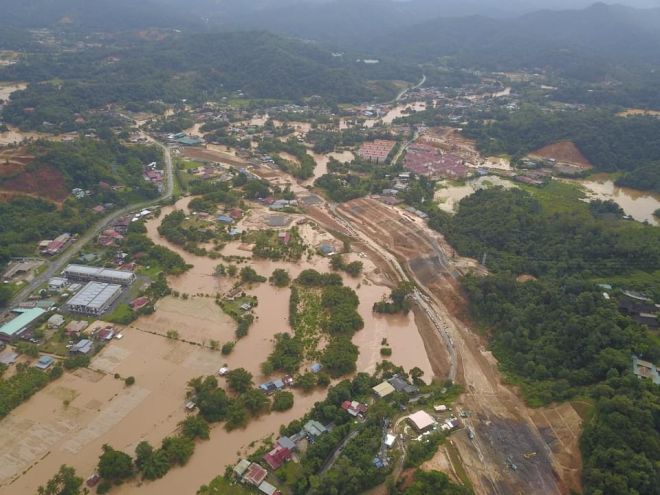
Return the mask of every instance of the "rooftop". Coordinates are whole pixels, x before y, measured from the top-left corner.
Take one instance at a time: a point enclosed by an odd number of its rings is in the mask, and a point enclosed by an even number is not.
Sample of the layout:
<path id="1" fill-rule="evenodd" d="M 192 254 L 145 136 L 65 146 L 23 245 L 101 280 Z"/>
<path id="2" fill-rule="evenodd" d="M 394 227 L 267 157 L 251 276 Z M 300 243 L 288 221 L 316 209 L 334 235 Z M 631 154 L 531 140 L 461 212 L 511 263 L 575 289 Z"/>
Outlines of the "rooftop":
<path id="1" fill-rule="evenodd" d="M 17 308 L 12 311 L 19 314 L 16 317 L 7 323 L 0 327 L 0 332 L 10 337 L 16 334 L 32 323 L 46 312 L 43 309 L 36 307 L 27 309 Z"/>
<path id="2" fill-rule="evenodd" d="M 409 415 L 408 418 L 417 430 L 421 431 L 429 428 L 436 424 L 435 420 L 428 412 L 421 410 Z"/>
<path id="3" fill-rule="evenodd" d="M 115 284 L 110 284 L 98 282 L 88 282 L 84 287 L 67 302 L 67 306 L 84 306 L 95 309 L 101 309 L 117 292 L 122 290 L 122 286 Z"/>
<path id="4" fill-rule="evenodd" d="M 391 384 L 386 381 L 385 381 L 372 388 L 372 389 L 380 398 L 385 397 L 389 395 L 395 391 L 395 389 Z"/>

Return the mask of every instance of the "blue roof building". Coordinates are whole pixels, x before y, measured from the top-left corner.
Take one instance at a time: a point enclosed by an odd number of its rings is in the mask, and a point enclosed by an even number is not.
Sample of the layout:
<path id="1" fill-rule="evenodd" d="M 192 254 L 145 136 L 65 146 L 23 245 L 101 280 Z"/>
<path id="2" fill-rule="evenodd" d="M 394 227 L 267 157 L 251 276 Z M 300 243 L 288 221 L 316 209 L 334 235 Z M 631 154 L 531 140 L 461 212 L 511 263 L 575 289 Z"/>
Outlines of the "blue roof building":
<path id="1" fill-rule="evenodd" d="M 232 224 L 234 223 L 234 219 L 228 215 L 220 215 L 215 219 L 219 222 L 226 224 Z"/>
<path id="2" fill-rule="evenodd" d="M 44 355 L 45 356 L 41 356 L 35 365 L 36 368 L 44 370 L 51 366 L 53 364 L 54 360 L 52 357 Z"/>

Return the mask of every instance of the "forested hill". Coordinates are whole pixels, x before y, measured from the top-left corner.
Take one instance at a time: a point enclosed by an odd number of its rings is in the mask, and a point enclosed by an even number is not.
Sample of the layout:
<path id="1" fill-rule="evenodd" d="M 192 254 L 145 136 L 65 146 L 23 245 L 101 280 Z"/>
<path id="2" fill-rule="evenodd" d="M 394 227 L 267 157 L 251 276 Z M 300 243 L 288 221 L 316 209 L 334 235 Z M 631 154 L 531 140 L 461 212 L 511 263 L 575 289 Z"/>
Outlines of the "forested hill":
<path id="1" fill-rule="evenodd" d="M 176 27 L 193 26 L 202 23 L 189 16 L 151 0 L 19 0 L 0 0 L 0 9 L 3 25 L 22 28 L 51 28 L 85 30 L 117 31 L 155 27 Z"/>
<path id="2" fill-rule="evenodd" d="M 552 67 L 579 73 L 581 65 L 586 64 L 581 71 L 585 76 L 593 72 L 599 75 L 603 73 L 602 64 L 624 65 L 660 62 L 660 9 L 636 9 L 599 3 L 582 10 L 540 11 L 511 19 L 499 19 L 477 16 L 455 18 L 441 17 L 403 29 L 396 33 L 387 33 L 373 40 L 373 47 L 381 52 L 422 61 L 440 57 L 449 57 L 461 65 L 485 66 L 496 69 L 536 67 Z"/>
<path id="3" fill-rule="evenodd" d="M 185 99 L 196 103 L 233 95 L 240 90 L 249 98 L 272 98 L 298 101 L 317 94 L 330 102 L 368 101 L 378 97 L 389 99 L 397 93 L 395 87 L 387 80 L 414 79 L 420 76 L 419 68 L 410 70 L 403 66 L 385 63 L 369 65 L 337 57 L 313 44 L 285 38 L 263 32 L 235 32 L 206 34 L 173 34 L 158 42 L 147 42 L 140 40 L 107 48 L 91 48 L 83 51 L 52 54 L 33 54 L 25 57 L 17 64 L 0 71 L 0 79 L 27 81 L 32 84 L 26 91 L 15 93 L 4 112 L 4 119 L 25 128 L 39 128 L 45 120 L 62 129 L 61 122 L 70 122 L 73 115 L 111 103 L 140 105 L 157 100 L 173 103 Z M 58 86 L 40 81 L 62 80 Z M 26 113 L 24 108 L 35 108 Z"/>

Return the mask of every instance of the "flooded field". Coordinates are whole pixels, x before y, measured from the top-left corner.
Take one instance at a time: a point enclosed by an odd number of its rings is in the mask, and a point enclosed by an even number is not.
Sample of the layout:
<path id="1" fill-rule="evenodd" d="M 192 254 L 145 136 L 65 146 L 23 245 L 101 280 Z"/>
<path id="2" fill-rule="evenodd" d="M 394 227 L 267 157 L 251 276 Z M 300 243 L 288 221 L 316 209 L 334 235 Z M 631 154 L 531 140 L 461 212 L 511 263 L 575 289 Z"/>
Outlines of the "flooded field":
<path id="1" fill-rule="evenodd" d="M 444 186 L 437 190 L 435 194 L 434 199 L 438 204 L 441 209 L 453 214 L 456 210 L 460 201 L 480 189 L 497 186 L 507 189 L 515 186 L 512 182 L 501 178 L 497 176 L 485 176 L 470 180 L 463 184 L 454 185 L 447 183 L 441 184 Z"/>
<path id="2" fill-rule="evenodd" d="M 350 151 L 334 152 L 327 154 L 320 154 L 309 151 L 307 153 L 312 155 L 316 163 L 316 167 L 314 171 L 314 176 L 305 182 L 303 183 L 306 185 L 311 185 L 318 178 L 328 173 L 327 165 L 331 157 L 343 163 L 348 163 L 355 159 L 354 153 Z"/>
<path id="3" fill-rule="evenodd" d="M 629 188 L 616 186 L 613 181 L 606 175 L 594 175 L 588 180 L 581 180 L 567 181 L 572 183 L 576 183 L 584 187 L 587 192 L 589 199 L 611 200 L 617 203 L 624 211 L 628 215 L 634 219 L 641 222 L 646 221 L 654 225 L 660 225 L 659 219 L 653 215 L 654 211 L 660 208 L 660 195 L 649 192 L 636 190 Z"/>

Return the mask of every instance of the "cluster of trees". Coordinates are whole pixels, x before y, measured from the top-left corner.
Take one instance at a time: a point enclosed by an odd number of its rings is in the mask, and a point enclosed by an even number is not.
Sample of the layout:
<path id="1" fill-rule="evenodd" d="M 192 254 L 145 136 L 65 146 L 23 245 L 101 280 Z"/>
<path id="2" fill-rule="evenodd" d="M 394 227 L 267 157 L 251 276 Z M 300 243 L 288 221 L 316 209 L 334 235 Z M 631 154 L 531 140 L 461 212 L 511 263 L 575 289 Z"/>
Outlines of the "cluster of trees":
<path id="1" fill-rule="evenodd" d="M 73 201 L 67 200 L 61 209 L 57 208 L 55 204 L 44 200 L 25 196 L 17 196 L 6 202 L 0 203 L 0 271 L 9 262 L 12 257 L 20 257 L 33 253 L 36 249 L 38 241 L 45 239 L 51 239 L 59 235 L 63 232 L 82 233 L 93 224 L 94 216 L 90 209 L 82 208 Z"/>
<path id="2" fill-rule="evenodd" d="M 53 380 L 62 375 L 62 367 L 58 365 L 54 367 L 48 372 L 24 365 L 19 364 L 17 367 L 17 373 L 6 379 L 0 376 L 0 418 L 4 418 L 12 410 L 28 399 L 38 391 L 44 387 Z"/>
<path id="3" fill-rule="evenodd" d="M 145 234 L 137 232 L 132 232 L 127 235 L 125 244 L 125 248 L 129 255 L 141 254 L 138 261 L 142 266 L 160 267 L 165 274 L 172 275 L 177 275 L 189 270 L 192 266 L 185 263 L 185 261 L 179 254 L 174 252 L 163 246 L 157 245 L 150 240 Z"/>
<path id="4" fill-rule="evenodd" d="M 272 274 L 269 278 L 269 282 L 275 286 L 281 288 L 288 286 L 290 284 L 291 280 L 289 273 L 283 269 L 279 268 L 274 270 Z M 1 298 L 0 301 L 1 304 Z"/>
<path id="5" fill-rule="evenodd" d="M 229 372 L 226 376 L 228 387 L 233 392 L 233 396 L 228 395 L 223 389 L 218 387 L 217 379 L 212 376 L 195 378 L 189 382 L 188 397 L 196 402 L 200 416 L 210 423 L 225 422 L 225 430 L 230 431 L 237 428 L 244 428 L 249 423 L 250 419 L 269 412 L 271 408 L 271 401 L 263 392 L 254 387 L 252 374 L 242 368 L 238 368 Z M 277 407 L 286 409 L 289 398 L 280 396 Z"/>
<path id="6" fill-rule="evenodd" d="M 266 139 L 262 140 L 259 146 L 259 151 L 263 153 L 273 154 L 273 159 L 279 168 L 299 179 L 304 180 L 313 176 L 316 165 L 314 158 L 307 153 L 307 148 L 294 138 L 289 138 L 286 142 L 275 139 Z M 294 163 L 281 157 L 277 153 L 286 152 L 297 159 L 298 163 Z"/>
<path id="7" fill-rule="evenodd" d="M 414 481 L 401 492 L 394 492 L 403 495 L 425 495 L 429 494 L 440 495 L 470 495 L 474 492 L 467 487 L 453 483 L 449 479 L 445 473 L 437 471 L 429 471 L 417 470 L 414 475 Z"/>
<path id="8" fill-rule="evenodd" d="M 351 128 L 339 130 L 327 130 L 313 129 L 308 132 L 305 139 L 312 144 L 314 152 L 322 154 L 333 152 L 338 147 L 353 147 L 366 141 L 370 141 L 378 139 L 393 139 L 390 132 L 382 129 L 370 130 L 366 132 L 357 128 Z"/>
<path id="9" fill-rule="evenodd" d="M 169 103 L 177 103 L 184 99 L 194 102 L 203 102 L 231 95 L 239 89 L 249 98 L 279 98 L 300 101 L 305 97 L 319 95 L 335 101 L 364 101 L 372 98 L 377 91 L 367 80 L 373 78 L 358 71 L 354 64 L 312 45 L 266 33 L 229 32 L 200 34 L 180 34 L 159 42 L 150 42 L 135 38 L 122 44 L 109 53 L 106 48 L 89 48 L 75 52 L 32 53 L 22 57 L 16 65 L 2 69 L 2 79 L 31 82 L 27 90 L 14 94 L 3 115 L 6 120 L 26 128 L 38 128 L 46 120 L 60 125 L 63 130 L 75 130 L 76 114 L 86 114 L 91 110 L 113 103 L 128 105 L 135 109 L 144 108 L 151 102 L 159 100 Z M 393 87 L 381 87 L 378 91 L 391 98 L 395 92 Z M 106 63 L 110 54 L 117 59 L 117 63 Z M 59 85 L 39 82 L 59 80 Z M 35 108 L 33 113 L 24 112 L 25 108 Z"/>
<path id="10" fill-rule="evenodd" d="M 336 254 L 331 257 L 330 265 L 333 270 L 339 270 L 344 271 L 353 277 L 358 277 L 362 273 L 363 267 L 363 263 L 360 261 L 355 261 L 347 263 L 345 262 L 344 257 L 340 254 Z"/>
<path id="11" fill-rule="evenodd" d="M 660 401 L 660 389 L 648 381 L 640 380 L 631 373 L 631 356 L 635 354 L 652 362 L 660 360 L 660 348 L 646 328 L 619 312 L 615 301 L 604 298 L 601 289 L 588 279 L 615 277 L 625 280 L 641 273 L 655 274 L 659 268 L 659 228 L 622 221 L 617 206 L 601 201 L 587 207 L 576 200 L 573 208 L 556 210 L 521 191 L 488 190 L 479 192 L 461 201 L 458 212 L 454 218 L 432 212 L 430 224 L 444 232 L 460 253 L 475 256 L 488 252 L 488 266 L 497 273 L 484 278 L 467 277 L 463 283 L 469 296 L 472 315 L 490 332 L 493 351 L 505 373 L 516 382 L 532 406 L 579 397 L 589 397 L 594 403 L 594 416 L 587 422 L 581 442 L 584 465 L 583 476 L 585 493 L 652 493 L 657 483 L 657 455 L 660 437 L 652 419 Z M 540 279 L 522 283 L 515 280 L 518 273 L 532 273 Z"/>
<path id="12" fill-rule="evenodd" d="M 528 193 L 518 190 L 489 189 L 480 191 L 462 200 L 457 214 L 452 217 L 438 210 L 430 210 L 429 226 L 444 233 L 450 242 L 461 254 L 480 259 L 487 253 L 487 267 L 495 270 L 544 276 L 558 277 L 579 274 L 589 277 L 627 274 L 637 271 L 652 273 L 660 268 L 660 229 L 592 214 L 585 205 L 577 201 L 571 211 L 554 213 Z"/>
<path id="13" fill-rule="evenodd" d="M 185 213 L 181 210 L 176 210 L 165 216 L 158 228 L 158 233 L 174 244 L 182 246 L 187 251 L 198 254 L 200 250 L 197 246 L 198 243 L 202 243 L 210 241 L 215 237 L 215 232 L 207 228 L 200 228 L 196 226 L 183 226 L 186 219 Z"/>
<path id="14" fill-rule="evenodd" d="M 535 107 L 526 107 L 517 112 L 497 114 L 491 123 L 485 124 L 474 121 L 463 131 L 466 136 L 476 139 L 481 152 L 495 155 L 505 153 L 512 155 L 514 160 L 546 145 L 565 140 L 573 141 L 588 160 L 599 170 L 607 172 L 625 172 L 621 184 L 659 192 L 660 159 L 660 144 L 655 138 L 660 132 L 660 122 L 657 118 L 645 116 L 620 117 L 603 110 L 590 110 L 582 112 L 544 112 Z"/>
<path id="15" fill-rule="evenodd" d="M 276 261 L 280 260 L 293 261 L 299 261 L 305 251 L 305 245 L 297 227 L 294 227 L 288 231 L 288 241 L 284 241 L 278 237 L 278 232 L 273 230 L 262 230 L 255 232 L 253 238 L 254 240 L 253 255 L 260 258 L 270 259 Z"/>
<path id="16" fill-rule="evenodd" d="M 412 304 L 408 296 L 412 293 L 413 288 L 410 283 L 400 283 L 396 288 L 391 290 L 389 297 L 390 298 L 374 303 L 373 307 L 373 311 L 377 313 L 390 314 L 395 314 L 399 313 L 408 314 L 411 308 Z"/>

